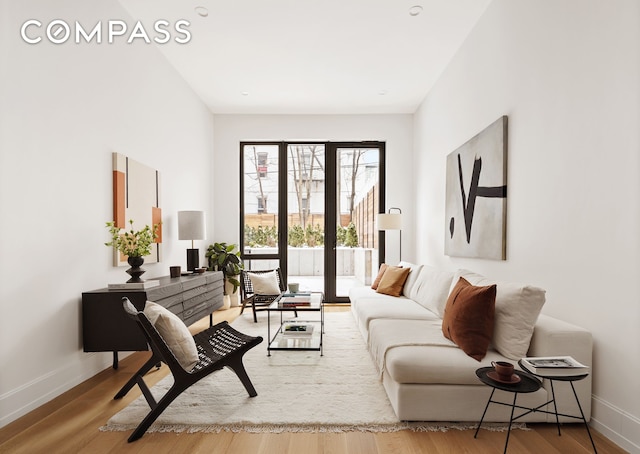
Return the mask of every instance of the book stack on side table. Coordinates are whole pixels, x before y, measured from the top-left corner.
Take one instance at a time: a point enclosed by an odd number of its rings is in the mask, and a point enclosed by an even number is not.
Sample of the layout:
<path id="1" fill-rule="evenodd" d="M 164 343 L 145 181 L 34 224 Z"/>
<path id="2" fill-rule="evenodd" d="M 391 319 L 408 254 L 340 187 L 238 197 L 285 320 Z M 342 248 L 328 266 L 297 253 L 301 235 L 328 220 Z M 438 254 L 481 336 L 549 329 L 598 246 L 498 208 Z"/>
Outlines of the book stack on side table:
<path id="1" fill-rule="evenodd" d="M 575 376 L 589 374 L 589 367 L 582 364 L 570 356 L 556 356 L 554 357 L 525 357 L 520 360 L 521 366 L 527 371 L 536 375 L 552 377 Z"/>

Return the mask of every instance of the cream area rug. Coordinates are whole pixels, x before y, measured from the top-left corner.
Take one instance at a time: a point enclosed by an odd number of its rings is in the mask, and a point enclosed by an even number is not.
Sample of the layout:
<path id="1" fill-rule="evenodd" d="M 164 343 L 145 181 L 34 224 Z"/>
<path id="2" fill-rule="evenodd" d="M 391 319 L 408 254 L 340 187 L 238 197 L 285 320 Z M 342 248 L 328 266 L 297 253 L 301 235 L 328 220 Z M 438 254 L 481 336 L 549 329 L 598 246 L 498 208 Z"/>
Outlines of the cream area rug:
<path id="1" fill-rule="evenodd" d="M 251 313 L 241 315 L 232 325 L 240 331 L 252 335 L 261 335 L 266 339 L 244 356 L 244 365 L 258 393 L 258 397 L 250 398 L 236 375 L 226 368 L 214 373 L 192 386 L 173 402 L 159 417 L 148 431 L 197 432 L 243 431 L 254 432 L 317 432 L 424 430 L 445 430 L 449 428 L 470 428 L 470 425 L 405 423 L 399 421 L 390 404 L 376 370 L 350 312 L 325 313 L 324 357 L 318 351 L 273 351 L 269 358 L 266 351 L 267 324 L 267 311 L 259 312 L 258 324 L 253 322 Z M 140 397 L 110 419 L 101 431 L 133 430 L 149 411 L 146 401 Z M 174 381 L 170 374 L 151 389 L 157 400 Z M 273 315 L 272 328 L 277 324 Z"/>

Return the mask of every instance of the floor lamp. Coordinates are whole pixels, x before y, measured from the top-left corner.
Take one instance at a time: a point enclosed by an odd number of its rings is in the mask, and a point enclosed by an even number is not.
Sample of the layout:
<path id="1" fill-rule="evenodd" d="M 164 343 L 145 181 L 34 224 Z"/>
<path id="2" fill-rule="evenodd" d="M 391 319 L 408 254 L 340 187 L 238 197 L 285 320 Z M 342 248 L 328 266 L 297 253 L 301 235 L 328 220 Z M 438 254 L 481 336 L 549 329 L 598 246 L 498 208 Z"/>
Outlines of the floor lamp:
<path id="1" fill-rule="evenodd" d="M 400 239 L 399 243 L 400 249 L 400 262 L 402 259 L 402 212 L 400 208 L 394 207 L 388 208 L 388 213 L 379 213 L 377 218 L 378 226 L 378 230 L 399 230 Z M 396 211 L 398 212 L 392 212 L 392 210 Z"/>
<path id="2" fill-rule="evenodd" d="M 187 249 L 187 271 L 194 272 L 196 268 L 199 268 L 199 249 L 194 248 L 194 240 L 201 240 L 205 239 L 205 213 L 202 211 L 178 211 L 178 226 L 179 240 L 191 240 L 191 249 Z"/>

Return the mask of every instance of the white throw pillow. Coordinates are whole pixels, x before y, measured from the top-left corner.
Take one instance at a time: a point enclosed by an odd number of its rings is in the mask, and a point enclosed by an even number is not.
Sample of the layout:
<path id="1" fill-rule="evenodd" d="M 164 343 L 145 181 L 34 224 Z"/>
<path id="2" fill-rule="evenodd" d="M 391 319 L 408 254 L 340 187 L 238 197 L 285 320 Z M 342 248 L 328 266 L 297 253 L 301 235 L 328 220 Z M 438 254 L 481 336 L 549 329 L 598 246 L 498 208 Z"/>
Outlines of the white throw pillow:
<path id="1" fill-rule="evenodd" d="M 450 291 L 454 274 L 453 272 L 439 270 L 431 266 L 424 265 L 410 295 L 412 299 L 441 318 L 444 316 L 444 311 Z"/>
<path id="2" fill-rule="evenodd" d="M 405 297 L 410 298 L 415 284 L 422 268 L 422 265 L 418 265 L 408 262 L 402 261 L 397 265 L 406 268 L 410 268 L 411 270 L 405 282 L 402 293 Z"/>
<path id="3" fill-rule="evenodd" d="M 197 347 L 193 338 L 185 324 L 180 318 L 162 306 L 151 301 L 147 301 L 143 312 L 159 333 L 182 367 L 187 371 L 191 371 L 199 360 Z"/>
<path id="4" fill-rule="evenodd" d="M 495 307 L 494 330 L 492 343 L 495 349 L 509 359 L 516 360 L 526 356 L 537 319 L 545 302 L 545 290 L 529 285 L 496 281 L 487 278 L 479 274 L 466 270 L 457 270 L 453 283 L 457 282 L 460 276 L 463 277 L 473 285 L 482 286 L 497 284 Z"/>
<path id="5" fill-rule="evenodd" d="M 248 273 L 255 294 L 266 295 L 277 295 L 282 293 L 278 284 L 277 271 L 274 270 L 266 273 Z"/>

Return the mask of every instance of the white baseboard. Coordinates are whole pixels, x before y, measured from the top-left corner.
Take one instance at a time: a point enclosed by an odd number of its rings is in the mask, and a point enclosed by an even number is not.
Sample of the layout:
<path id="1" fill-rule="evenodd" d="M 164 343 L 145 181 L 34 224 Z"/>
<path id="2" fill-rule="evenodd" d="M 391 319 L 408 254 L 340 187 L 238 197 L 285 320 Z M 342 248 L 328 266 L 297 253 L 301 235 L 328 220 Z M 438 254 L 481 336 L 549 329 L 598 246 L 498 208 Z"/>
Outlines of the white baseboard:
<path id="1" fill-rule="evenodd" d="M 640 420 L 596 396 L 592 396 L 592 412 L 590 426 L 622 448 L 633 454 L 640 454 Z"/>
<path id="2" fill-rule="evenodd" d="M 82 354 L 87 356 L 71 367 L 60 367 L 1 395 L 0 396 L 0 428 L 5 426 L 46 403 L 105 369 L 112 366 L 112 353 L 93 353 L 91 354 Z"/>

